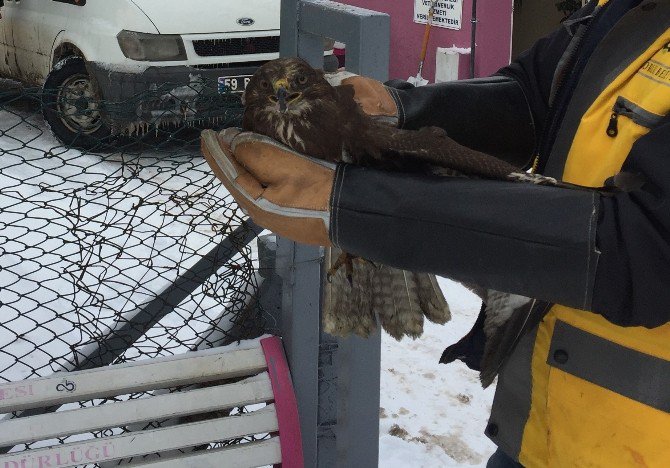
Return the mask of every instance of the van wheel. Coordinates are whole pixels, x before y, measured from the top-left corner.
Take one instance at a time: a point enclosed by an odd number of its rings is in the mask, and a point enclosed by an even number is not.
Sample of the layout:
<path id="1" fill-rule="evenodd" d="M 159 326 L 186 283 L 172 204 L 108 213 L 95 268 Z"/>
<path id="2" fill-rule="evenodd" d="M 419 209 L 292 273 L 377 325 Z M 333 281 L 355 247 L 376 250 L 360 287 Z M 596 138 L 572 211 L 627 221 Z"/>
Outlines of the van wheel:
<path id="1" fill-rule="evenodd" d="M 43 87 L 42 96 L 42 110 L 44 118 L 54 134 L 64 145 L 85 149 L 91 149 L 102 146 L 109 142 L 111 131 L 102 118 L 100 110 L 100 101 L 96 94 L 94 85 L 86 69 L 84 61 L 81 57 L 68 57 L 58 62 L 47 77 Z"/>

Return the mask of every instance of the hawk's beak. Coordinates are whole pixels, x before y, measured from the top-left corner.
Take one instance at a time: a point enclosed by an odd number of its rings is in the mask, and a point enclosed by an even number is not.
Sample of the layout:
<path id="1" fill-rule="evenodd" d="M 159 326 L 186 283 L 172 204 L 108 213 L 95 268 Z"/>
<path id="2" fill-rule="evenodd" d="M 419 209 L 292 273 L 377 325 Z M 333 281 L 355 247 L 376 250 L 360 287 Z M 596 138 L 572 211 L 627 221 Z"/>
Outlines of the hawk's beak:
<path id="1" fill-rule="evenodd" d="M 276 91 L 276 96 L 279 107 L 280 112 L 285 112 L 287 108 L 286 101 L 287 93 L 288 95 L 286 88 L 282 86 L 280 86 Z"/>
<path id="2" fill-rule="evenodd" d="M 287 109 L 287 104 L 297 99 L 301 96 L 301 93 L 288 93 L 289 84 L 287 78 L 283 78 L 278 80 L 273 83 L 273 88 L 275 92 L 275 96 L 271 97 L 272 100 L 278 103 L 279 108 L 280 112 L 285 112 Z"/>
<path id="3" fill-rule="evenodd" d="M 285 112 L 287 108 L 286 101 L 287 93 L 288 95 L 287 89 L 289 86 L 288 80 L 286 78 L 282 78 L 277 80 L 272 84 L 275 94 L 273 101 L 277 102 L 279 107 L 280 112 Z"/>

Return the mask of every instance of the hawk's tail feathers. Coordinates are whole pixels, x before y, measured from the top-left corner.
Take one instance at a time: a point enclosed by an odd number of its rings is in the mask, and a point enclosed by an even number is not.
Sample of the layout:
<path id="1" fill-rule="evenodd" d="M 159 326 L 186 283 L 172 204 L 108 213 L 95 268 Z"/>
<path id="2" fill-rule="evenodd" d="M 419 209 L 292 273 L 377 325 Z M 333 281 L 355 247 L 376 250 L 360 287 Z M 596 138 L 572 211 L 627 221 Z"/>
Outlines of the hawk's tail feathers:
<path id="1" fill-rule="evenodd" d="M 336 336 L 346 336 L 353 333 L 363 337 L 369 336 L 376 327 L 376 316 L 385 331 L 398 340 L 406 336 L 416 338 L 422 334 L 424 316 L 435 323 L 444 324 L 450 319 L 449 307 L 438 285 L 434 275 L 405 271 L 382 265 L 377 266 L 365 260 L 357 259 L 354 263 L 352 285 L 347 279 L 343 268 L 337 271 L 325 285 L 323 309 L 323 321 L 324 331 Z M 325 266 L 328 270 L 339 255 L 339 251 L 333 248 L 326 250 Z"/>
<path id="2" fill-rule="evenodd" d="M 359 142 L 360 146 L 364 148 L 363 152 L 384 163 L 394 164 L 401 168 L 409 166 L 416 167 L 417 163 L 427 164 L 463 174 L 467 176 L 471 176 L 505 180 L 510 173 L 519 171 L 516 167 L 498 158 L 472 149 L 458 143 L 449 137 L 443 129 L 436 127 L 424 127 L 417 130 L 412 130 L 391 128 L 374 122 L 371 127 L 374 132 L 360 135 Z"/>

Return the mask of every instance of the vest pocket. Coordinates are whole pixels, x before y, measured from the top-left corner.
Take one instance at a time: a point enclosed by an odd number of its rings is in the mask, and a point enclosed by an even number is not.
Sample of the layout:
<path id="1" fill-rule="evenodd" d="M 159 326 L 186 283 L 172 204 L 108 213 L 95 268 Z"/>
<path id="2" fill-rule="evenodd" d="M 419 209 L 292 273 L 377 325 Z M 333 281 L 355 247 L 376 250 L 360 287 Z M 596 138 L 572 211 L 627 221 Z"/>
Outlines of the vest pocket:
<path id="1" fill-rule="evenodd" d="M 605 133 L 610 137 L 615 138 L 618 134 L 619 118 L 624 117 L 643 127 L 650 129 L 658 125 L 664 116 L 650 112 L 622 96 L 618 96 L 616 101 L 613 107 L 609 122 Z"/>

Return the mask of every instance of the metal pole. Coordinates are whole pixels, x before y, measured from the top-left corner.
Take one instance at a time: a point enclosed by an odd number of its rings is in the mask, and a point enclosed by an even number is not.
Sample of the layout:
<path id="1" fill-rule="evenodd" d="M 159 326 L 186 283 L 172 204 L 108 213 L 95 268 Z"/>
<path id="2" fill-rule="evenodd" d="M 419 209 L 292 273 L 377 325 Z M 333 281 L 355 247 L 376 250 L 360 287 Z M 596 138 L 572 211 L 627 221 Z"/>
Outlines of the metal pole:
<path id="1" fill-rule="evenodd" d="M 367 339 L 355 337 L 336 339 L 321 330 L 321 297 L 323 250 L 279 238 L 277 245 L 277 271 L 283 282 L 281 328 L 299 409 L 306 467 L 357 467 L 378 467 L 379 420 L 380 332 Z M 281 55 L 286 56 L 300 56 L 315 67 L 323 66 L 323 37 L 346 43 L 347 70 L 382 80 L 388 79 L 390 18 L 385 14 L 324 0 L 282 0 Z"/>

